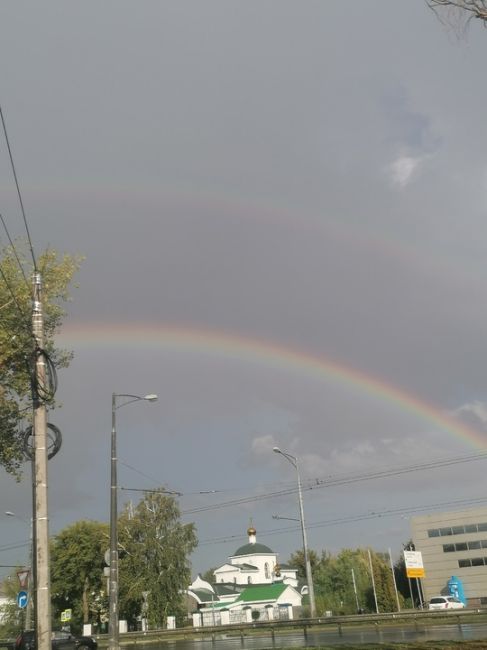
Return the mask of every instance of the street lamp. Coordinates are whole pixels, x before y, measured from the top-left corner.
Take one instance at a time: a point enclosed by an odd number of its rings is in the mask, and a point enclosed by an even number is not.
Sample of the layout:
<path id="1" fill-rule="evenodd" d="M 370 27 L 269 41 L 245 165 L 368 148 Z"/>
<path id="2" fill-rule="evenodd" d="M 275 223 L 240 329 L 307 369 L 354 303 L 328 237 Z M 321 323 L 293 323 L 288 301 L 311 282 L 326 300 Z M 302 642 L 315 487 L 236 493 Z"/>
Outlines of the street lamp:
<path id="1" fill-rule="evenodd" d="M 301 481 L 298 464 L 298 459 L 293 455 L 283 451 L 279 447 L 274 447 L 273 450 L 276 453 L 281 455 L 289 461 L 294 466 L 297 476 L 298 491 L 300 514 L 300 520 L 302 532 L 304 558 L 310 605 L 310 614 L 312 618 L 316 618 L 316 610 L 313 581 L 307 543 L 307 538 L 305 525 L 303 503 Z"/>
<path id="2" fill-rule="evenodd" d="M 129 394 L 120 394 L 112 393 L 112 419 L 111 442 L 111 471 L 110 494 L 110 566 L 109 589 L 109 650 L 119 650 L 119 628 L 118 581 L 118 536 L 117 523 L 118 513 L 117 494 L 118 490 L 117 479 L 116 431 L 116 411 L 121 407 L 137 401 L 147 401 L 152 402 L 157 401 L 157 395 L 151 394 L 144 396 L 140 396 Z M 127 398 L 121 403 L 117 404 L 117 398 Z"/>

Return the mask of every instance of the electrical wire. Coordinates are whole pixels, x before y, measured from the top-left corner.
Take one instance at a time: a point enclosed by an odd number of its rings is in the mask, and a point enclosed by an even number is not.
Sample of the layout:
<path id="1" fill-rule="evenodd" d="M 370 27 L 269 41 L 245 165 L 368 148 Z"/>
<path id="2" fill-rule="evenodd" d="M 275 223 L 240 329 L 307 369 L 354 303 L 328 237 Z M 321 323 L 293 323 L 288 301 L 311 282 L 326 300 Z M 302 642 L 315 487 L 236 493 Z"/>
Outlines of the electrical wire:
<path id="1" fill-rule="evenodd" d="M 17 298 L 9 281 L 0 264 L 0 274 L 14 302 L 21 317 L 21 321 L 23 326 L 30 332 L 30 321 L 27 317 L 22 308 Z"/>
<path id="2" fill-rule="evenodd" d="M 386 510 L 379 512 L 372 512 L 359 514 L 306 524 L 306 530 L 369 520 L 372 519 L 425 512 L 435 509 L 455 506 L 462 507 L 469 505 L 475 505 L 487 502 L 487 497 L 481 497 L 477 498 L 456 500 L 414 507 L 404 507 Z M 295 532 L 300 530 L 300 525 L 295 525 L 276 529 L 272 529 L 260 531 L 260 535 L 270 536 L 278 534 Z M 231 536 L 219 537 L 200 541 L 198 545 L 204 545 L 229 542 L 238 539 L 243 539 L 243 536 L 240 534 Z"/>
<path id="3" fill-rule="evenodd" d="M 330 478 L 326 480 L 320 479 L 314 479 L 313 484 L 306 486 L 302 486 L 302 492 L 312 490 L 351 484 L 362 481 L 391 477 L 408 473 L 445 467 L 461 463 L 471 462 L 479 460 L 483 460 L 487 458 L 487 452 L 482 452 L 478 454 L 473 454 L 463 457 L 450 458 L 388 470 L 384 470 L 353 476 Z M 211 510 L 215 510 L 278 497 L 297 493 L 297 486 L 288 489 L 266 493 L 258 494 L 254 496 L 235 499 L 220 503 L 197 507 L 183 511 L 181 514 L 189 515 Z"/>
<path id="4" fill-rule="evenodd" d="M 12 238 L 7 227 L 6 223 L 2 214 L 0 212 L 0 218 L 12 250 L 24 279 L 30 292 L 30 284 L 25 273 L 25 271 L 21 262 L 14 243 Z"/>
<path id="5" fill-rule="evenodd" d="M 23 202 L 14 162 L 11 148 L 9 140 L 5 121 L 1 104 L 0 107 L 0 115 L 10 160 L 12 170 L 19 200 L 24 224 L 32 258 L 34 270 L 37 271 L 37 265 L 30 234 Z"/>
<path id="6" fill-rule="evenodd" d="M 34 355 L 34 361 L 31 370 L 31 382 L 33 387 L 33 391 L 36 397 L 37 401 L 48 402 L 52 401 L 56 393 L 58 385 L 57 372 L 54 364 L 48 353 L 44 349 L 36 348 Z M 45 378 L 43 386 L 40 383 L 37 376 L 36 369 L 39 359 L 42 359 L 45 367 Z"/>
<path id="7" fill-rule="evenodd" d="M 28 542 L 12 542 L 12 543 L 0 546 L 0 552 L 5 551 L 14 550 L 20 548 L 26 547 L 30 545 L 30 541 Z"/>

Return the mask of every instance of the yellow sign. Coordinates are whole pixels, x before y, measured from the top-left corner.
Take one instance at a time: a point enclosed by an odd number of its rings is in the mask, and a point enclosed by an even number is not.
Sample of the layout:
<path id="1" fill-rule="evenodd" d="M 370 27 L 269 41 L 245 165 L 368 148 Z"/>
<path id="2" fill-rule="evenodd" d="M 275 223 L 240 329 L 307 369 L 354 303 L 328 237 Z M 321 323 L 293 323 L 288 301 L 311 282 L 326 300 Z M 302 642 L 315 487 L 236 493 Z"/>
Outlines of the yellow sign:
<path id="1" fill-rule="evenodd" d="M 424 569 L 421 552 L 405 550 L 404 553 L 404 558 L 405 562 L 406 572 L 408 578 L 423 578 L 425 574 Z"/>
<path id="2" fill-rule="evenodd" d="M 72 616 L 72 609 L 67 609 L 62 612 L 61 613 L 61 622 L 67 622 L 71 620 Z"/>
<path id="3" fill-rule="evenodd" d="M 425 573 L 424 568 L 408 568 L 406 569 L 407 577 L 410 578 L 423 578 L 425 577 Z"/>

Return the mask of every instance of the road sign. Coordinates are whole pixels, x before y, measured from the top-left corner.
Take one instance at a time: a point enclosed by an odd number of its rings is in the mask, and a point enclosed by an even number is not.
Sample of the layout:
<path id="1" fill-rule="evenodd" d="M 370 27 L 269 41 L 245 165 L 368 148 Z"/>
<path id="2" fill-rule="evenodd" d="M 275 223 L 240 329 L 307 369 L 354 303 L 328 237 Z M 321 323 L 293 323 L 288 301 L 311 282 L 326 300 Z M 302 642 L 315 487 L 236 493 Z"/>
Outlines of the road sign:
<path id="1" fill-rule="evenodd" d="M 72 609 L 67 609 L 62 612 L 61 613 L 61 622 L 69 622 L 72 618 Z"/>
<path id="2" fill-rule="evenodd" d="M 29 575 L 30 571 L 27 569 L 25 570 L 17 571 L 17 575 L 19 580 L 20 587 L 23 589 L 27 587 L 28 585 Z"/>
<path id="3" fill-rule="evenodd" d="M 28 595 L 26 591 L 19 591 L 16 598 L 17 603 L 18 607 L 22 609 L 26 607 L 28 602 Z"/>
<path id="4" fill-rule="evenodd" d="M 415 551 L 408 551 L 404 550 L 404 556 L 406 569 L 406 573 L 408 578 L 423 578 L 425 575 L 421 552 Z"/>

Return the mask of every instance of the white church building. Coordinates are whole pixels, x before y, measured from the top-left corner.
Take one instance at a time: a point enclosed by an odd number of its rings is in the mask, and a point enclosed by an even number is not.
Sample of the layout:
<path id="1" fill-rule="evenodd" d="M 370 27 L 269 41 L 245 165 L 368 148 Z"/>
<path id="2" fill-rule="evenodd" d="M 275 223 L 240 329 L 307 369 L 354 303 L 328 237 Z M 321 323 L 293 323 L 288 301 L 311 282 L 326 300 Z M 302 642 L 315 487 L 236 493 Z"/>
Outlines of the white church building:
<path id="1" fill-rule="evenodd" d="M 198 576 L 187 590 L 187 595 L 196 606 L 197 611 L 193 613 L 193 625 L 214 625 L 257 620 L 271 620 L 277 618 L 293 618 L 296 608 L 301 608 L 303 595 L 307 593 L 307 586 L 298 591 L 298 569 L 278 564 L 278 554 L 265 545 L 257 542 L 255 527 L 250 526 L 248 530 L 248 543 L 240 547 L 229 557 L 227 562 L 214 570 L 214 582 L 210 583 Z"/>

